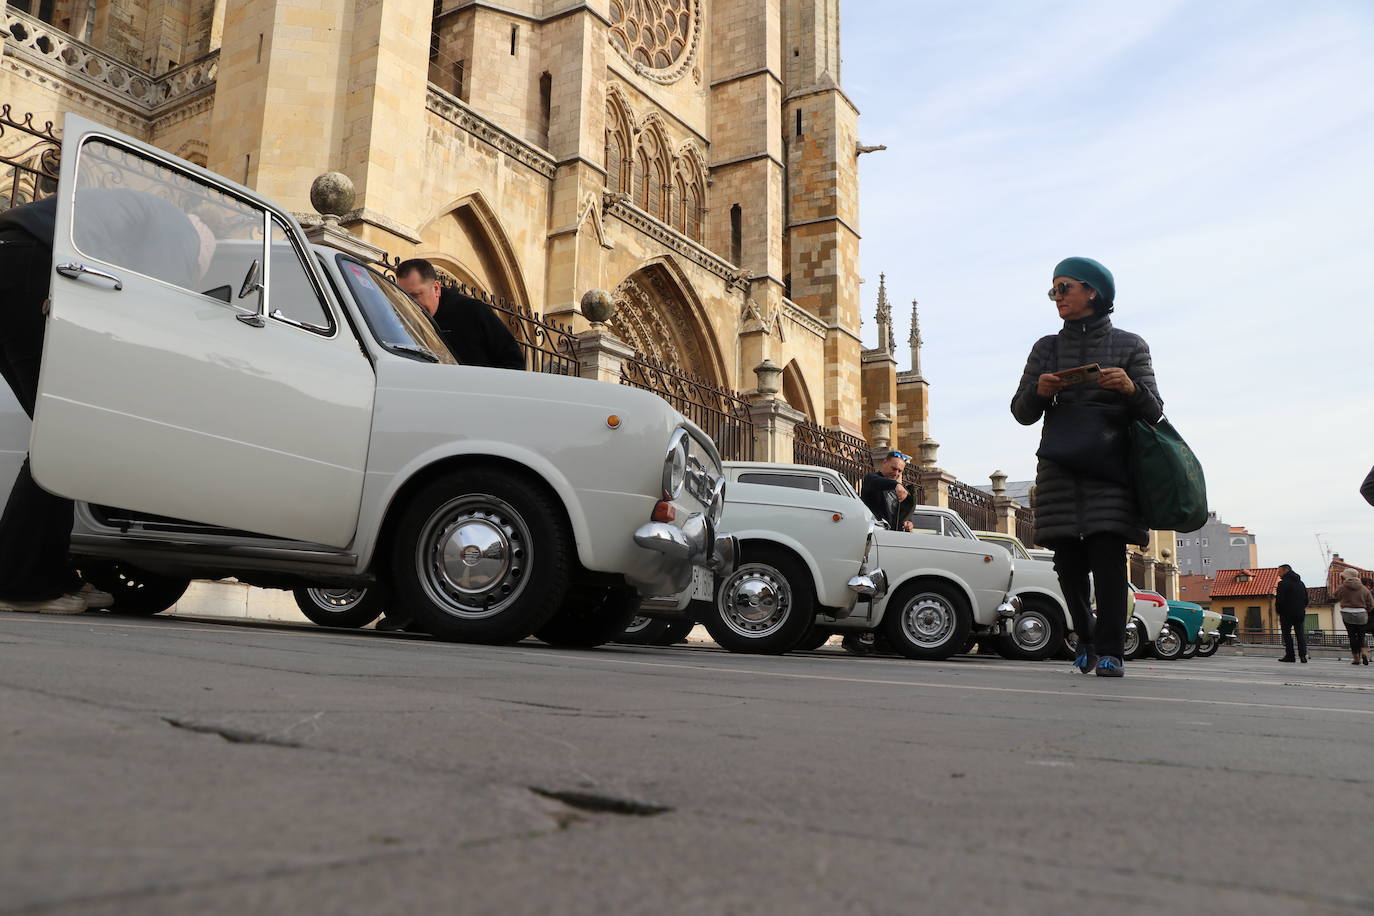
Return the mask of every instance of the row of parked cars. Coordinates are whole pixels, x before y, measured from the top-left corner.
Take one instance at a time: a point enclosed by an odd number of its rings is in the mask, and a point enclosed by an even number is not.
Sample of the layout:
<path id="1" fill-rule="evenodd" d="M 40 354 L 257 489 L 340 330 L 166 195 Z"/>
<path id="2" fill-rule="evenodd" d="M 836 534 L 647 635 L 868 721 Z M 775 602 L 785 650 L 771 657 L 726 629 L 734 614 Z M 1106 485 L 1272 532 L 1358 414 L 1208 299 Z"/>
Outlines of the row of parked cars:
<path id="1" fill-rule="evenodd" d="M 0 492 L 6 492 L 27 447 L 38 483 L 78 502 L 71 547 L 85 576 L 114 595 L 118 612 L 152 614 L 172 606 L 193 579 L 224 579 L 293 590 L 305 614 L 326 626 L 362 626 L 397 605 L 426 632 L 451 640 L 501 644 L 533 635 L 556 645 L 593 646 L 612 640 L 676 640 L 698 621 L 727 650 L 775 654 L 817 645 L 835 634 L 875 634 L 909 658 L 945 659 L 979 642 L 1013 658 L 1038 659 L 1067 651 L 1068 619 L 1051 568 L 1012 539 L 972 533 L 956 513 L 920 506 L 912 533 L 879 527 L 846 479 L 824 467 L 723 462 L 711 437 L 652 393 L 582 379 L 457 365 L 427 315 L 382 274 L 349 251 L 308 243 L 292 214 L 246 188 L 81 118 L 69 115 L 65 126 L 45 355 L 33 426 L 6 393 L 0 405 Z M 100 193 L 115 190 L 158 196 L 209 229 L 215 244 L 193 280 L 151 244 L 187 227 L 149 226 L 145 239 L 101 231 Z M 1214 652 L 1208 621 L 1180 614 L 1176 628 L 1161 597 L 1138 596 L 1132 626 L 1139 652 Z"/>

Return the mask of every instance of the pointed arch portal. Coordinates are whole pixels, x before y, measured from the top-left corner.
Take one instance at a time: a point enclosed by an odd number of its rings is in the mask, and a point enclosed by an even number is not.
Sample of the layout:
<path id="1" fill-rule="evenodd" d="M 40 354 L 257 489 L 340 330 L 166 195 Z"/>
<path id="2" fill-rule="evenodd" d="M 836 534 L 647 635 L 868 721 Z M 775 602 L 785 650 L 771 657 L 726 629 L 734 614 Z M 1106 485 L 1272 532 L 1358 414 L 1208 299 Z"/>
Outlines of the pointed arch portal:
<path id="1" fill-rule="evenodd" d="M 714 337 L 704 321 L 704 309 L 699 299 L 668 259 L 661 259 L 637 270 L 622 281 L 612 295 L 617 308 L 609 324 L 612 332 L 645 355 L 698 376 L 715 385 L 730 386 L 729 374 Z"/>

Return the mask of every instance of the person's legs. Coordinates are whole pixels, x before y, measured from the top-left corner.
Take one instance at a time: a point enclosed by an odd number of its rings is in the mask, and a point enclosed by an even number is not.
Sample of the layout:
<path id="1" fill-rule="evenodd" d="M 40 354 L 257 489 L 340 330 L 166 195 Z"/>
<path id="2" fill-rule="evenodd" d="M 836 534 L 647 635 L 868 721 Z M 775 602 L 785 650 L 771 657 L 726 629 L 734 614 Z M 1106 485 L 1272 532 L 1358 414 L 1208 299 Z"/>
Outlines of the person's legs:
<path id="1" fill-rule="evenodd" d="M 1345 625 L 1352 658 L 1352 664 L 1360 664 L 1360 642 L 1363 632 L 1363 626 L 1357 626 L 1347 623 Z"/>
<path id="2" fill-rule="evenodd" d="M 1127 564 L 1125 542 L 1123 538 L 1113 535 L 1099 534 L 1086 537 L 1085 542 L 1094 582 L 1098 611 L 1094 636 L 1095 652 L 1101 657 L 1113 657 L 1120 660 L 1123 652 L 1127 611 Z"/>
<path id="3" fill-rule="evenodd" d="M 1299 656 L 1302 662 L 1308 661 L 1308 650 L 1306 632 L 1306 624 L 1305 617 L 1300 616 L 1294 621 L 1294 625 Z"/>
<path id="4" fill-rule="evenodd" d="M 28 602 L 49 600 L 80 587 L 67 564 L 73 515 L 73 502 L 43 490 L 34 482 L 27 457 L 17 476 L 0 520 L 0 600 Z M 16 234 L 11 231 L 0 234 L 6 244 L 0 244 L 0 305 L 5 317 L 0 323 L 0 371 L 24 410 L 32 418 L 35 406 L 45 323 L 42 306 L 47 296 L 50 254 L 44 245 L 16 244 Z"/>
<path id="5" fill-rule="evenodd" d="M 1092 654 L 1094 625 L 1090 602 L 1089 566 L 1086 549 L 1081 540 L 1061 542 L 1055 545 L 1054 566 L 1070 615 L 1074 632 L 1078 635 L 1079 654 Z"/>

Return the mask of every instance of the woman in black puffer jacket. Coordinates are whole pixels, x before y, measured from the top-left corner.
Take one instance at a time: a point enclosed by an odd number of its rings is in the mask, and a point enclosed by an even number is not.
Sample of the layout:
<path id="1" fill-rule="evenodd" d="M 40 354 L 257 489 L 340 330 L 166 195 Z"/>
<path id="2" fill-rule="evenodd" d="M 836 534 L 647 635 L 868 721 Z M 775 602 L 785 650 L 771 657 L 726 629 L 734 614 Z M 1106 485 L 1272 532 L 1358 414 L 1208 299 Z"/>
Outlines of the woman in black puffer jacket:
<path id="1" fill-rule="evenodd" d="M 1050 295 L 1064 324 L 1058 333 L 1041 338 L 1033 346 L 1010 410 L 1022 425 L 1031 425 L 1064 406 L 1098 409 L 1104 425 L 1119 430 L 1124 442 L 1126 428 L 1135 419 L 1157 421 L 1163 412 L 1148 347 L 1140 336 L 1114 328 L 1109 316 L 1114 310 L 1115 283 L 1110 271 L 1093 259 L 1074 257 L 1057 264 Z M 1079 638 L 1079 655 L 1074 664 L 1085 674 L 1095 670 L 1099 676 L 1121 676 L 1127 606 L 1126 544 L 1147 545 L 1149 536 L 1129 483 L 1068 468 L 1041 457 L 1037 469 L 1035 509 L 1037 543 L 1055 550 L 1055 568 Z M 1072 385 L 1057 372 L 1096 363 L 1101 375 Z M 1095 625 L 1090 609 L 1089 572 L 1095 585 L 1098 613 Z M 1046 435 L 1042 432 L 1041 452 L 1046 450 Z"/>

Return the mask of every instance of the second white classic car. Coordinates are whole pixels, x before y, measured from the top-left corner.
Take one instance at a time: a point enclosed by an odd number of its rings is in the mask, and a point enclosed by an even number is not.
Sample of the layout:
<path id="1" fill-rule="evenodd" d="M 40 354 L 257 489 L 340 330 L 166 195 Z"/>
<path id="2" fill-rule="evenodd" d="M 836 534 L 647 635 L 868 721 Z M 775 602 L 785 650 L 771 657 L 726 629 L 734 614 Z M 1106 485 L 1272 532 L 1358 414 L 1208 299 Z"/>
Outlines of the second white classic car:
<path id="1" fill-rule="evenodd" d="M 1055 572 L 1051 564 L 1036 562 L 1016 535 L 998 532 L 974 531 L 980 541 L 1003 548 L 1017 561 L 1014 592 L 1021 602 L 1021 607 L 1005 632 L 996 638 L 995 647 L 1004 657 L 1025 660 L 1040 660 L 1049 658 L 1059 653 L 1065 636 L 1072 628 L 1072 622 Z"/>
<path id="2" fill-rule="evenodd" d="M 0 408 L 5 493 L 27 442 L 37 483 L 79 502 L 72 547 L 83 573 L 115 591 L 117 609 L 153 614 L 174 602 L 191 579 L 234 577 L 254 585 L 345 590 L 381 584 L 422 629 L 444 639 L 500 643 L 531 635 L 561 644 L 598 645 L 624 628 L 642 595 L 672 595 L 690 586 L 696 566 L 729 572 L 735 543 L 720 528 L 725 485 L 718 451 L 708 436 L 655 395 L 627 387 L 560 376 L 455 365 L 432 323 L 412 300 L 365 263 L 340 251 L 309 245 L 291 214 L 242 186 L 79 117 L 68 116 L 64 133 L 45 354 L 33 430 L 6 391 Z M 167 223 L 120 234 L 102 229 L 99 202 L 119 193 L 155 197 Z M 201 264 L 157 245 L 200 236 Z"/>

